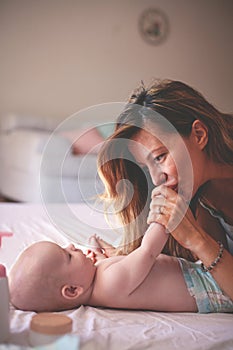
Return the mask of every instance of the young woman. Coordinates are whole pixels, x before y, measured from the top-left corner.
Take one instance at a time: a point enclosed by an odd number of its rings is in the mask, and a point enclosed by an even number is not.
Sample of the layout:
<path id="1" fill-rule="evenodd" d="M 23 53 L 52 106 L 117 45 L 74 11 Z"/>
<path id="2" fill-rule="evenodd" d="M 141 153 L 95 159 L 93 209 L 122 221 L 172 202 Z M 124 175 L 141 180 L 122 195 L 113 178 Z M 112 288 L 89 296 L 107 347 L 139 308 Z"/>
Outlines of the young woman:
<path id="1" fill-rule="evenodd" d="M 182 257 L 192 261 L 201 260 L 203 264 L 203 275 L 207 270 L 211 273 L 225 293 L 233 300 L 233 259 L 232 255 L 233 225 L 233 211 L 232 207 L 233 191 L 233 116 L 222 113 L 213 106 L 198 92 L 182 82 L 167 80 L 152 84 L 148 89 L 142 86 L 132 94 L 125 109 L 118 118 L 115 131 L 105 143 L 99 154 L 98 162 L 100 175 L 104 182 L 106 191 L 104 197 L 108 203 L 114 206 L 120 220 L 124 225 L 125 231 L 122 243 L 117 250 L 117 254 L 127 254 L 141 244 L 141 233 L 145 231 L 147 225 L 153 222 L 161 223 L 171 235 L 164 250 L 166 254 Z"/>

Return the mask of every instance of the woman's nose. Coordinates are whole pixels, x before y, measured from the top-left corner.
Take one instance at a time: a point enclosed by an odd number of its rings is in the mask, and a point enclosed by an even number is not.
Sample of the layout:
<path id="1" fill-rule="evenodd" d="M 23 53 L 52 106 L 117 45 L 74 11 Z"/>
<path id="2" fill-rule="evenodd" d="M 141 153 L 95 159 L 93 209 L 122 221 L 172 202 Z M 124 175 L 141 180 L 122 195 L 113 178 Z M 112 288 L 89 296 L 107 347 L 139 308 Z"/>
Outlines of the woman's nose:
<path id="1" fill-rule="evenodd" d="M 166 174 L 162 172 L 160 168 L 153 166 L 155 167 L 150 167 L 149 170 L 152 181 L 152 183 L 156 186 L 158 186 L 166 182 L 167 178 Z"/>

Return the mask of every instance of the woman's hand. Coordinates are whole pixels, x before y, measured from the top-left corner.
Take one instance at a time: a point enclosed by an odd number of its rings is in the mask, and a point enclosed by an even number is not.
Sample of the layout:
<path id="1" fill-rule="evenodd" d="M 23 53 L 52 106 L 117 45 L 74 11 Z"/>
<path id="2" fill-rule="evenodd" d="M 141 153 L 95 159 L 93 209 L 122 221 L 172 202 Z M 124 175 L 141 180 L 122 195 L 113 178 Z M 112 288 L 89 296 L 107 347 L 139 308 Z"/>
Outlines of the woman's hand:
<path id="1" fill-rule="evenodd" d="M 164 185 L 162 185 L 155 188 L 152 192 L 152 197 L 149 214 L 147 220 L 148 225 L 154 222 L 161 223 L 183 247 L 190 250 L 195 253 L 199 239 L 201 238 L 201 234 L 202 230 L 197 223 L 192 213 L 184 199 L 175 191 Z"/>
<path id="2" fill-rule="evenodd" d="M 149 214 L 147 220 L 148 224 L 155 222 L 162 224 L 183 247 L 190 250 L 197 258 L 201 260 L 204 266 L 210 266 L 216 259 L 219 254 L 219 245 L 198 223 L 182 197 L 173 190 L 162 185 L 152 190 L 152 197 Z M 220 261 L 211 271 L 212 275 L 225 293 L 233 300 L 233 287 L 232 283 L 233 277 L 233 256 L 228 251 L 224 249 L 223 255 Z M 220 240 L 223 241 L 224 237 Z"/>

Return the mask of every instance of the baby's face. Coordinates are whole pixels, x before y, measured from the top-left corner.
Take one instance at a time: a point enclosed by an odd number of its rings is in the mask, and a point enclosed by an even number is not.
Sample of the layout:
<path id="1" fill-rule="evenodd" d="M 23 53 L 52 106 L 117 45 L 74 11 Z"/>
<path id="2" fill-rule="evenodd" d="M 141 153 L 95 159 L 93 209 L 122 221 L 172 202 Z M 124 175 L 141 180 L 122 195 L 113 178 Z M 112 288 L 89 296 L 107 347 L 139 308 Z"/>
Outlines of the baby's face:
<path id="1" fill-rule="evenodd" d="M 72 244 L 65 248 L 63 248 L 56 244 L 51 242 L 40 242 L 36 244 L 36 250 L 34 253 L 36 257 L 39 261 L 43 261 L 43 264 L 46 268 L 46 273 L 49 273 L 50 270 L 52 274 L 56 273 L 62 283 L 66 284 L 77 285 L 81 285 L 86 288 L 90 286 L 93 281 L 94 275 L 95 277 L 96 268 L 92 260 L 85 255 L 80 249 L 76 249 L 74 245 Z"/>

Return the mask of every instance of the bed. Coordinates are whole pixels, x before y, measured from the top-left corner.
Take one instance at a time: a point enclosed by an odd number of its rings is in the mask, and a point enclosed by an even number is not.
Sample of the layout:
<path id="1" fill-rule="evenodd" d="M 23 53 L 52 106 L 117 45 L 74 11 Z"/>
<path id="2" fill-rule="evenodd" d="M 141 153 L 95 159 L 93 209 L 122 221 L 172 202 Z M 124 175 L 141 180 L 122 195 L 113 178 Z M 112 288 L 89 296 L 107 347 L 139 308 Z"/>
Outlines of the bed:
<path id="1" fill-rule="evenodd" d="M 62 312 L 73 319 L 73 327 L 72 336 L 79 336 L 79 349 L 84 350 L 88 349 L 103 350 L 155 349 L 164 350 L 185 349 L 194 350 L 223 349 L 227 350 L 233 349 L 233 314 L 211 314 L 169 313 L 145 311 L 117 310 L 83 306 L 78 309 Z M 65 246 L 71 242 L 84 246 L 89 235 L 96 233 L 116 244 L 119 239 L 121 229 L 115 223 L 114 230 L 108 226 L 104 218 L 102 208 L 100 204 L 89 203 L 52 205 L 3 203 L 0 206 L 0 231 L 13 232 L 13 237 L 3 237 L 0 252 L 0 263 L 5 264 L 8 271 L 19 253 L 33 242 L 43 240 L 50 240 Z M 29 349 L 28 337 L 30 321 L 34 313 L 17 310 L 10 306 L 10 321 L 11 333 L 7 344 L 0 344 L 0 349 Z"/>
<path id="2" fill-rule="evenodd" d="M 96 154 L 103 140 L 112 133 L 115 124 L 114 120 L 123 108 L 124 104 L 119 102 L 96 105 L 80 111 L 62 120 L 55 117 L 14 114 L 7 114 L 0 117 L 0 161 L 1 165 L 0 180 L 0 191 L 1 195 L 14 201 L 40 203 L 42 197 L 48 202 L 83 202 L 85 198 L 92 196 L 102 191 L 102 184 L 99 180 L 96 169 Z"/>

